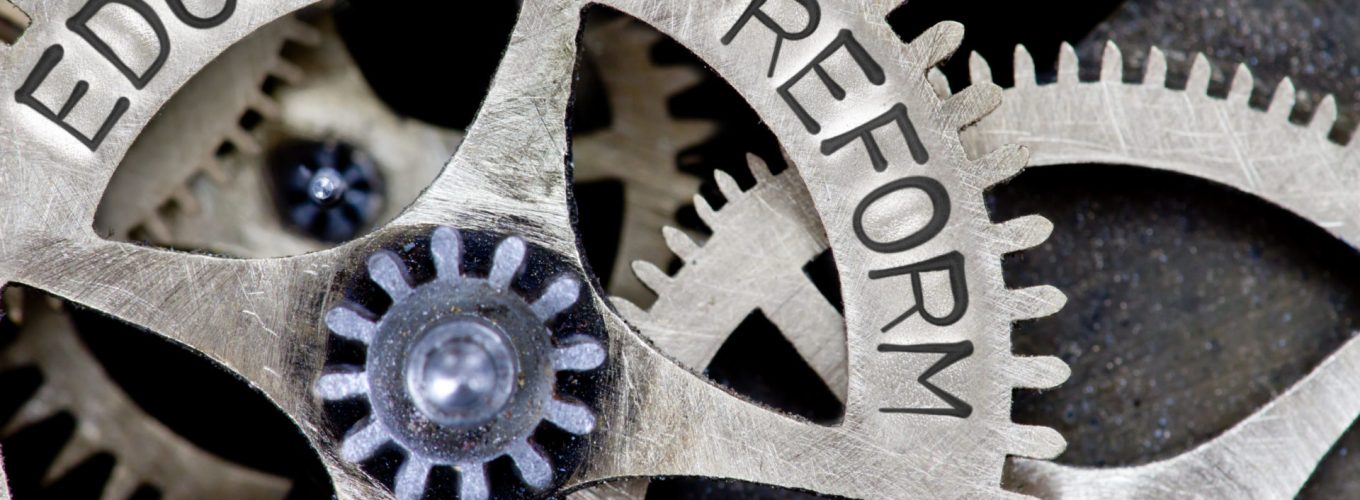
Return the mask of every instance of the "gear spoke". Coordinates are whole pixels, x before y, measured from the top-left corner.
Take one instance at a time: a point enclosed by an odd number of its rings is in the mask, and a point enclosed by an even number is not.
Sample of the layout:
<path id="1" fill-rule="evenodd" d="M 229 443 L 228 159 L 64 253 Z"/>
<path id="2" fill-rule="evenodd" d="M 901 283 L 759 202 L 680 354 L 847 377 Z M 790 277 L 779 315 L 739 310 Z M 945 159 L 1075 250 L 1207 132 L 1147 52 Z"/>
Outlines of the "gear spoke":
<path id="1" fill-rule="evenodd" d="M 432 466 L 429 462 L 418 456 L 411 456 L 400 466 L 395 485 L 395 494 L 399 500 L 419 500 L 424 494 L 428 477 Z"/>
<path id="2" fill-rule="evenodd" d="M 344 459 L 351 462 L 360 462 L 371 458 L 381 446 L 391 441 L 391 437 L 381 425 L 371 418 L 367 423 L 358 430 L 345 437 L 341 449 L 341 454 Z"/>

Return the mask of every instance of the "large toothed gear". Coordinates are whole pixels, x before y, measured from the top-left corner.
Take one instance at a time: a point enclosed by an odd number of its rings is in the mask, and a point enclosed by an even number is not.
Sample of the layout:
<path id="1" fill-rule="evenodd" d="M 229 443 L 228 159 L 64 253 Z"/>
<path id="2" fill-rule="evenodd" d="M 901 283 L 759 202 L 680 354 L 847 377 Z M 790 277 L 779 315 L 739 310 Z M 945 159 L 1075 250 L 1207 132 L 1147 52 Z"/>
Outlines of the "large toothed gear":
<path id="1" fill-rule="evenodd" d="M 1125 61 L 1118 46 L 1108 42 L 1099 61 L 1099 77 L 1093 81 L 1079 80 L 1077 53 L 1066 43 L 1060 48 L 1055 83 L 1039 84 L 1032 58 L 1023 45 L 1014 54 L 1014 86 L 1005 90 L 1003 106 L 963 133 L 965 148 L 983 152 L 1004 143 L 1019 141 L 1032 148 L 1031 166 L 1078 165 L 1096 169 L 1104 165 L 1130 166 L 1169 171 L 1209 180 L 1250 194 L 1288 210 L 1323 229 L 1352 247 L 1360 247 L 1360 140 L 1340 144 L 1331 139 L 1338 111 L 1334 97 L 1324 96 L 1307 124 L 1296 124 L 1289 119 L 1295 112 L 1295 88 L 1287 77 L 1278 84 L 1265 110 L 1249 105 L 1255 81 L 1245 64 L 1239 64 L 1224 96 L 1210 96 L 1211 65 L 1202 53 L 1193 58 L 1184 90 L 1166 87 L 1167 61 L 1160 49 L 1151 48 L 1140 83 L 1127 82 L 1124 73 Z M 1360 340 L 1351 339 L 1288 390 L 1222 434 L 1174 457 L 1136 466 L 1107 468 L 1080 468 L 1052 462 L 1017 459 L 1009 477 L 1022 492 L 1047 497 L 1100 498 L 1140 498 L 1167 494 L 1208 498 L 1260 497 L 1286 498 L 1298 495 L 1333 445 L 1360 417 L 1360 390 L 1354 382 L 1360 375 Z M 992 82 L 992 71 L 984 59 L 975 53 L 969 62 L 972 82 Z"/>
<path id="2" fill-rule="evenodd" d="M 558 276 L 532 301 L 522 297 L 513 285 L 521 272 L 544 273 L 544 269 L 526 269 L 526 243 L 516 236 L 503 239 L 496 247 L 489 274 L 484 277 L 469 276 L 463 268 L 464 244 L 460 232 L 444 227 L 434 230 L 429 247 L 436 275 L 428 282 L 413 286 L 400 256 L 381 250 L 368 259 L 368 275 L 393 302 L 375 322 L 359 304 L 337 306 L 326 314 L 326 324 L 335 335 L 367 346 L 366 365 L 334 367 L 317 381 L 315 391 L 324 400 L 339 401 L 360 397 L 367 401 L 372 412 L 344 435 L 340 453 L 344 459 L 357 464 L 373 458 L 380 448 L 391 443 L 406 455 L 395 480 L 395 494 L 402 500 L 421 498 L 432 466 L 450 466 L 458 471 L 460 499 L 488 498 L 491 491 L 486 472 L 488 462 L 509 455 L 525 484 L 539 492 L 552 484 L 555 466 L 531 437 L 541 422 L 548 422 L 570 433 L 584 436 L 596 427 L 595 415 L 587 405 L 555 392 L 557 372 L 583 372 L 601 367 L 606 357 L 604 346 L 594 337 L 576 332 L 552 330 L 554 317 L 577 304 L 582 284 L 570 273 Z"/>

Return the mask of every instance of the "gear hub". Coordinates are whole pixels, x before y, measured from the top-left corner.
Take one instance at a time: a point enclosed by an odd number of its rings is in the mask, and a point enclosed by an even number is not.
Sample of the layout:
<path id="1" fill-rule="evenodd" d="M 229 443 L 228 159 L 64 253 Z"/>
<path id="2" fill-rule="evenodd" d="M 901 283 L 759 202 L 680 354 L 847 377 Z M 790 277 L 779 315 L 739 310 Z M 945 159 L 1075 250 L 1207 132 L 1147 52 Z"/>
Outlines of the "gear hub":
<path id="1" fill-rule="evenodd" d="M 380 249 L 367 262 L 368 276 L 392 301 L 379 318 L 370 320 L 366 308 L 352 300 L 327 312 L 326 324 L 335 335 L 368 346 L 363 366 L 335 364 L 316 382 L 315 391 L 325 402 L 366 398 L 371 413 L 353 424 L 342 440 L 342 458 L 361 465 L 376 457 L 381 448 L 391 443 L 406 454 L 393 485 L 399 499 L 414 499 L 423 495 L 432 467 L 448 466 L 458 470 L 460 499 L 485 498 L 492 494 L 486 469 L 489 462 L 507 455 L 530 492 L 544 491 L 553 483 L 555 469 L 570 470 L 553 462 L 554 451 L 534 438 L 543 421 L 576 436 L 593 432 L 596 418 L 590 406 L 557 389 L 558 373 L 593 371 L 605 362 L 606 350 L 593 308 L 579 299 L 581 283 L 572 272 L 560 272 L 550 259 L 528 258 L 530 248 L 516 236 L 497 241 L 485 277 L 477 277 L 462 264 L 488 260 L 466 245 L 462 233 L 442 226 L 434 231 L 428 243 L 435 276 L 414 287 L 406 264 L 397 253 Z M 541 292 L 524 284 L 550 276 Z M 530 300 L 517 290 L 527 289 Z"/>

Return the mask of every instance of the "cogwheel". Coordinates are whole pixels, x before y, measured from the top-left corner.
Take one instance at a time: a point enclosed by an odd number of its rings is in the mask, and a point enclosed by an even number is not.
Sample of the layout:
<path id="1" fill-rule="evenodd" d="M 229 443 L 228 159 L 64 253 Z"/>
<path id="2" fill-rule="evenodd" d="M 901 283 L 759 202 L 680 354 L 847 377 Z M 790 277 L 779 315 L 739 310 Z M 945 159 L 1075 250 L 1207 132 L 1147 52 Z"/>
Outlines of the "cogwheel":
<path id="1" fill-rule="evenodd" d="M 1057 358 L 1019 358 L 1010 351 L 1010 322 L 1052 312 L 1064 299 L 1051 287 L 1008 291 L 1001 280 L 1000 256 L 1042 239 L 1039 223 L 992 224 L 983 205 L 982 190 L 1023 167 L 1025 150 L 1011 146 L 973 161 L 966 156 L 957 133 L 998 105 L 1000 89 L 984 83 L 944 100 L 934 94 L 925 74 L 956 50 L 963 32 L 958 24 L 940 24 L 908 44 L 898 40 L 884 21 L 891 4 L 815 0 L 702 3 L 613 0 L 599 2 L 650 23 L 692 51 L 735 86 L 770 126 L 807 186 L 841 276 L 846 328 L 846 418 L 831 426 L 813 424 L 740 400 L 663 356 L 612 312 L 594 287 L 581 286 L 570 312 L 550 322 L 510 298 L 535 295 L 553 275 L 589 281 L 570 221 L 567 116 L 583 0 L 525 0 L 497 77 L 456 156 L 405 212 L 369 235 L 321 252 L 270 259 L 229 259 L 159 250 L 99 238 L 88 229 L 99 195 L 126 148 L 173 92 L 231 43 L 307 2 L 225 2 L 215 14 L 187 10 L 176 0 L 112 19 L 115 31 L 156 34 L 112 52 L 93 49 L 80 27 L 108 3 L 56 4 L 24 0 L 34 25 L 16 45 L 0 48 L 0 84 L 15 100 L 0 100 L 0 121 L 13 125 L 10 140 L 0 143 L 0 168 L 15 196 L 0 199 L 4 210 L 50 207 L 40 217 L 0 217 L 0 280 L 26 283 L 173 339 L 241 375 L 292 417 L 320 454 L 340 498 L 387 498 L 398 488 L 410 496 L 441 490 L 437 474 L 409 479 L 387 477 L 345 459 L 344 423 L 315 391 L 333 345 L 323 317 L 339 303 L 377 290 L 401 290 L 394 280 L 361 280 L 369 256 L 395 250 L 409 263 L 428 263 L 431 227 L 458 227 L 459 235 L 490 234 L 531 248 L 525 263 L 551 263 L 552 272 L 523 272 L 512 286 L 480 291 L 477 300 L 503 298 L 502 308 L 410 308 L 414 319 L 459 314 L 498 319 L 511 339 L 546 328 L 598 338 L 607 352 L 602 369 L 576 383 L 547 384 L 523 371 L 527 385 L 578 398 L 596 417 L 584 436 L 568 432 L 549 470 L 517 468 L 528 495 L 556 493 L 625 477 L 683 476 L 728 478 L 846 496 L 1007 495 L 1000 483 L 1007 455 L 1050 457 L 1062 451 L 1063 439 L 1050 429 L 1015 425 L 1009 417 L 1013 389 L 1056 385 L 1068 375 Z M 419 475 L 440 451 L 481 449 L 476 441 L 454 437 L 405 458 L 399 476 Z M 475 251 L 468 235 L 468 272 L 499 284 L 503 259 Z M 421 384 L 368 385 L 373 401 L 424 398 Z M 405 330 L 399 339 L 440 337 L 443 321 Z M 409 431 L 423 435 L 469 429 L 455 419 Z M 393 359 L 404 373 L 425 373 L 407 352 Z M 133 70 L 123 61 L 132 58 L 166 63 Z M 535 422 L 533 412 L 487 425 Z M 490 490 L 519 485 L 491 474 Z M 390 300 L 384 318 L 412 303 Z M 456 370 L 435 377 L 472 382 Z M 79 79 L 85 92 L 62 92 Z"/>
<path id="2" fill-rule="evenodd" d="M 802 268 L 829 247 L 805 184 L 793 173 L 772 174 L 763 161 L 753 155 L 747 157 L 756 186 L 743 192 L 731 176 L 719 169 L 714 172 L 716 182 L 727 203 L 716 211 L 700 194 L 693 197 L 700 218 L 713 232 L 701 246 L 675 227 L 664 228 L 664 238 L 671 250 L 684 264 L 672 277 L 645 259 L 631 264 L 638 278 L 658 296 L 647 312 L 621 297 L 612 299 L 622 316 L 666 353 L 685 365 L 702 371 L 733 332 L 753 312 L 759 310 L 792 342 L 796 350 L 842 402 L 847 390 L 844 322 L 840 313 L 811 282 Z"/>
<path id="3" fill-rule="evenodd" d="M 201 205 L 191 187 L 202 178 L 225 184 L 231 176 L 224 162 L 230 150 L 259 153 L 264 148 L 242 121 L 250 112 L 268 118 L 278 117 L 281 108 L 275 98 L 264 91 L 265 81 L 301 82 L 303 71 L 281 54 L 288 44 L 315 45 L 320 41 L 318 30 L 290 15 L 260 29 L 225 52 L 185 85 L 132 146 L 105 191 L 95 218 L 95 226 L 102 234 L 119 239 L 138 237 L 160 242 L 173 242 L 173 236 L 166 219 L 181 213 L 198 213 Z"/>
<path id="4" fill-rule="evenodd" d="M 159 490 L 164 498 L 195 498 L 211 492 L 235 491 L 243 498 L 284 498 L 289 491 L 290 481 L 233 464 L 206 452 L 173 432 L 145 413 L 103 372 L 98 361 L 87 351 L 66 315 L 55 302 L 32 293 L 23 302 L 22 321 L 15 342 L 0 353 L 0 371 L 36 366 L 42 372 L 43 381 L 38 390 L 0 430 L 0 436 L 10 436 L 26 427 L 63 412 L 71 414 L 76 422 L 75 432 L 46 471 L 45 481 L 50 482 L 63 476 L 96 453 L 107 452 L 114 454 L 116 463 L 100 498 L 126 499 L 140 486 L 149 485 Z"/>
<path id="5" fill-rule="evenodd" d="M 224 174 L 191 180 L 177 191 L 181 201 L 138 224 L 155 230 L 145 235 L 150 241 L 178 248 L 208 249 L 240 257 L 263 257 L 294 254 L 323 249 L 331 243 L 290 230 L 277 214 L 268 177 L 269 150 L 296 137 L 350 145 L 370 156 L 384 187 L 385 204 L 360 225 L 380 224 L 396 217 L 433 179 L 442 163 L 456 151 L 464 132 L 425 124 L 396 115 L 373 93 L 348 52 L 326 10 L 309 23 L 288 19 L 274 24 L 292 24 L 294 31 L 307 32 L 305 52 L 278 58 L 292 76 L 269 97 L 270 111 L 254 130 L 244 130 L 235 122 L 220 124 L 233 134 L 224 139 L 207 133 L 202 139 L 180 136 L 177 142 L 205 145 L 214 152 L 222 142 L 249 144 L 214 159 L 215 171 Z M 625 209 L 618 254 L 652 258 L 666 252 L 657 235 L 664 221 L 670 219 L 698 186 L 698 180 L 674 168 L 677 153 L 708 138 L 714 126 L 706 121 L 673 119 L 666 108 L 667 98 L 699 82 L 697 69 L 681 66 L 658 66 L 651 62 L 647 52 L 661 37 L 638 22 L 618 18 L 586 32 L 585 49 L 602 71 L 603 86 L 613 111 L 611 126 L 576 138 L 574 179 L 580 183 L 613 178 L 623 182 Z M 233 117 L 245 113 L 203 113 L 199 100 L 177 95 L 167 106 L 205 121 L 205 117 Z M 215 88 L 259 89 L 259 80 L 248 75 L 214 78 Z M 627 297 L 636 297 L 638 285 L 628 272 L 614 272 L 610 288 Z M 220 60 L 235 60 L 244 45 L 261 45 L 262 32 L 233 47 Z M 181 124 L 157 118 L 148 129 L 184 134 Z M 119 201 L 100 208 L 115 214 L 128 209 Z M 121 171 L 114 177 L 141 177 L 144 171 Z M 149 162 L 144 172 L 156 171 L 167 165 Z M 617 267 L 626 267 L 627 259 L 619 259 Z"/>
<path id="6" fill-rule="evenodd" d="M 654 30 L 632 19 L 615 19 L 586 31 L 583 41 L 584 48 L 601 72 L 602 83 L 614 118 L 609 128 L 574 138 L 574 181 L 579 183 L 608 179 L 622 180 L 624 192 L 624 212 L 617 258 L 607 288 L 611 294 L 637 300 L 647 295 L 627 268 L 631 259 L 662 259 L 667 253 L 665 245 L 657 236 L 667 221 L 671 221 L 699 186 L 699 180 L 675 167 L 679 152 L 706 140 L 713 133 L 714 125 L 708 121 L 673 118 L 667 108 L 668 98 L 695 86 L 702 79 L 698 69 L 687 66 L 658 66 L 651 62 L 649 51 L 663 37 Z"/>
<path id="7" fill-rule="evenodd" d="M 550 328 L 554 318 L 576 304 L 582 284 L 568 273 L 558 276 L 531 302 L 510 287 L 520 273 L 549 272 L 531 263 L 526 270 L 525 241 L 513 236 L 499 241 L 486 278 L 464 275 L 464 236 L 444 226 L 434 231 L 429 246 L 436 273 L 430 281 L 413 287 L 399 256 L 386 250 L 374 254 L 368 261 L 369 276 L 393 301 L 384 315 L 371 322 L 363 306 L 347 305 L 328 310 L 325 322 L 335 334 L 368 346 L 365 368 L 345 366 L 318 379 L 315 390 L 323 400 L 336 401 L 364 397 L 372 412 L 347 433 L 340 448 L 343 459 L 357 464 L 373 458 L 380 447 L 394 443 L 406 454 L 393 487 L 398 499 L 415 500 L 425 494 L 427 477 L 433 466 L 453 466 L 459 473 L 459 499 L 482 499 L 491 496 L 486 470 L 488 462 L 507 455 L 528 486 L 539 491 L 550 486 L 553 464 L 532 437 L 540 422 L 548 422 L 574 435 L 585 435 L 595 428 L 595 416 L 590 408 L 554 391 L 556 372 L 592 371 L 604 363 L 606 350 L 597 339 Z M 554 348 L 554 338 L 564 339 Z"/>
<path id="8" fill-rule="evenodd" d="M 1079 81 L 1077 55 L 1069 44 L 1060 49 L 1056 83 L 1038 86 L 1033 61 L 1023 46 L 1015 50 L 1015 86 L 1005 91 L 1004 105 L 963 134 L 966 149 L 982 152 L 1002 143 L 1021 142 L 1032 148 L 1031 165 L 1098 164 L 1137 166 L 1187 174 L 1230 186 L 1282 207 L 1315 224 L 1351 246 L 1360 247 L 1360 157 L 1357 143 L 1339 144 L 1330 139 L 1337 116 L 1335 98 L 1324 97 L 1307 125 L 1292 124 L 1289 117 L 1295 109 L 1295 89 L 1288 78 L 1280 82 L 1267 109 L 1253 109 L 1249 104 L 1255 80 L 1246 65 L 1238 65 L 1225 96 L 1209 96 L 1210 63 L 1202 53 L 1194 57 L 1184 91 L 1165 87 L 1167 63 L 1160 49 L 1152 48 L 1141 83 L 1125 82 L 1123 58 L 1117 45 L 1108 43 L 1101 58 L 1099 79 L 1091 82 Z M 1020 460 L 1012 473 L 1022 490 L 1036 495 L 1087 498 L 1134 498 L 1174 491 L 1179 495 L 1209 498 L 1296 496 L 1335 441 L 1360 417 L 1360 390 L 1353 382 L 1360 374 L 1360 339 L 1351 339 L 1286 392 L 1216 438 L 1176 457 L 1135 467 L 1084 469 L 1047 462 Z M 986 61 L 974 53 L 970 62 L 972 81 L 985 83 L 993 79 Z"/>

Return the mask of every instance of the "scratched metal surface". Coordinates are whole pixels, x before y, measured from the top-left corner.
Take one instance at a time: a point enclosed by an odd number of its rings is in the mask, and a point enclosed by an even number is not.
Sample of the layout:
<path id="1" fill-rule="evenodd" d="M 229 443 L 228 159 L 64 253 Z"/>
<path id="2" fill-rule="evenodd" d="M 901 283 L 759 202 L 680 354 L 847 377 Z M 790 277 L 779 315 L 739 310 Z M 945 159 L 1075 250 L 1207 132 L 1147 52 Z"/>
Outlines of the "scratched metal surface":
<path id="1" fill-rule="evenodd" d="M 1020 326 L 1016 344 L 1045 352 L 1060 351 L 1075 371 L 1072 379 L 1059 390 L 1018 396 L 1016 418 L 1060 427 L 1070 444 L 1060 463 L 1107 466 L 1146 463 L 1182 452 L 1221 433 L 1290 386 L 1360 327 L 1355 251 L 1322 231 L 1259 200 L 1205 182 L 1132 170 L 1096 173 L 1074 168 L 1031 172 L 993 193 L 997 215 L 1036 211 L 1054 219 L 1056 230 L 1049 242 L 1008 262 L 1008 279 L 1020 284 L 1037 278 L 1056 279 L 1072 300 L 1059 315 Z M 1094 78 L 1106 39 L 1119 41 L 1132 74 L 1139 74 L 1152 44 L 1166 50 L 1173 80 L 1182 86 L 1194 51 L 1205 51 L 1214 63 L 1217 93 L 1237 60 L 1248 63 L 1259 88 L 1272 89 L 1281 77 L 1291 76 L 1299 88 L 1338 94 L 1342 129 L 1352 129 L 1360 83 L 1355 37 L 1359 16 L 1340 1 L 1130 1 L 1077 45 L 1084 78 Z M 1360 432 L 1350 431 L 1334 447 L 1301 494 L 1311 498 L 1350 498 L 1360 494 L 1360 466 L 1352 455 L 1360 448 Z M 1308 116 L 1319 93 L 1301 92 L 1301 116 Z M 1252 101 L 1263 104 L 1269 92 L 1258 91 Z"/>

